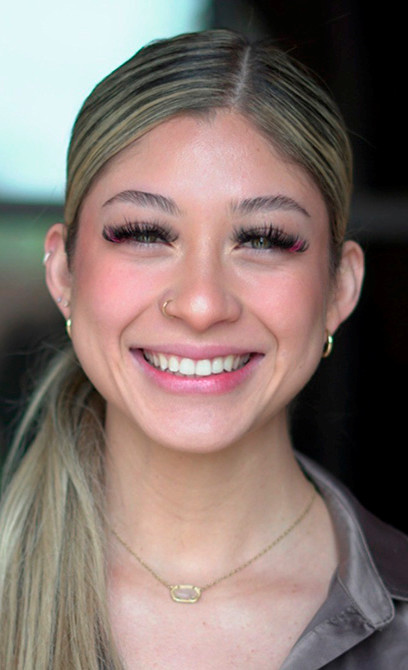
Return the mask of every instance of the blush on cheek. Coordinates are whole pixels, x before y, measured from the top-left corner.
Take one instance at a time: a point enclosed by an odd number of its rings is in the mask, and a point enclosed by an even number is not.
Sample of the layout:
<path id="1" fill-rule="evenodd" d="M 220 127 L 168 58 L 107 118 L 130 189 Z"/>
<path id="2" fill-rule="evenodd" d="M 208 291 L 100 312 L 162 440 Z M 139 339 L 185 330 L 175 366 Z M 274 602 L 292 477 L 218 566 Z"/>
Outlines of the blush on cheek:
<path id="1" fill-rule="evenodd" d="M 75 290 L 73 304 L 76 319 L 80 318 L 98 328 L 113 330 L 119 330 L 125 327 L 132 321 L 143 313 L 149 305 L 154 305 L 159 302 L 157 297 L 163 290 L 163 286 L 168 286 L 168 277 L 163 277 L 163 272 L 149 270 L 146 266 L 140 267 L 134 262 L 128 263 L 122 259 L 113 260 L 111 255 L 105 258 L 100 254 L 98 263 L 78 263 L 78 270 L 75 274 Z"/>

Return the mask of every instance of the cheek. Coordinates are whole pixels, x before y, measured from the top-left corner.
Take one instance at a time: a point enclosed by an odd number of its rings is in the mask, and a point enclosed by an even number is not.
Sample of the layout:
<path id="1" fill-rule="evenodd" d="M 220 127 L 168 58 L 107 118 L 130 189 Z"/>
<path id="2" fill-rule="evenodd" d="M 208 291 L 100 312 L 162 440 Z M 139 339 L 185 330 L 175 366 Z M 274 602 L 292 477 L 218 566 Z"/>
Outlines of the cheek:
<path id="1" fill-rule="evenodd" d="M 125 325 L 141 312 L 145 310 L 151 300 L 152 294 L 157 291 L 158 277 L 132 264 L 114 261 L 110 254 L 99 254 L 97 261 L 88 254 L 86 259 L 82 259 L 78 256 L 74 277 L 72 306 L 73 310 L 73 318 L 77 321 L 81 319 L 86 320 L 91 327 L 92 323 L 105 330 L 110 330 Z"/>
<path id="2" fill-rule="evenodd" d="M 253 305 L 259 317 L 267 327 L 276 328 L 280 333 L 284 333 L 291 338 L 299 338 L 316 325 L 320 327 L 325 314 L 328 295 L 328 275 L 313 266 L 302 271 L 272 273 L 251 286 L 251 296 L 247 295 L 247 301 Z"/>

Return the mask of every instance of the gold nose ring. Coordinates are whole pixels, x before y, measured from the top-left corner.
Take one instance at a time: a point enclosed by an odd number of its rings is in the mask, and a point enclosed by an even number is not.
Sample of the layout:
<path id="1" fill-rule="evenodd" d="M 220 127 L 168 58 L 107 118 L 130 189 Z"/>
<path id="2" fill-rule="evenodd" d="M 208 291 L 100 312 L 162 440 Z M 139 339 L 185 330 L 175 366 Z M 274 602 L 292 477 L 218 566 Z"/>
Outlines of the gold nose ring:
<path id="1" fill-rule="evenodd" d="M 168 304 L 172 301 L 170 298 L 169 300 L 165 300 L 161 307 L 162 314 L 167 318 L 173 318 L 167 312 L 167 308 Z"/>

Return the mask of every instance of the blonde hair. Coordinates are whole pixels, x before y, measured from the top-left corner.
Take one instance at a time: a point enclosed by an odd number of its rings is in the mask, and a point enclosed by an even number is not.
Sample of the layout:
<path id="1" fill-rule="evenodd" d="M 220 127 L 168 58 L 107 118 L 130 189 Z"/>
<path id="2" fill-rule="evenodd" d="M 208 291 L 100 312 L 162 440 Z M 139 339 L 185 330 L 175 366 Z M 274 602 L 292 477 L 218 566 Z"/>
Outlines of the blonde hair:
<path id="1" fill-rule="evenodd" d="M 104 402 L 78 365 L 71 350 L 62 352 L 51 366 L 33 398 L 15 440 L 5 472 L 5 482 L 0 519 L 0 667 L 4 670 L 121 669 L 122 664 L 112 639 L 107 608 L 104 521 Z M 235 109 L 246 117 L 290 160 L 303 167 L 314 180 L 325 199 L 329 215 L 332 244 L 332 264 L 335 268 L 346 228 L 351 186 L 351 153 L 343 122 L 332 100 L 307 71 L 267 41 L 250 45 L 244 37 L 228 31 L 211 31 L 180 36 L 150 44 L 103 80 L 86 100 L 76 120 L 69 149 L 65 213 L 68 257 L 73 255 L 81 205 L 92 184 L 113 157 L 159 123 L 180 114 L 204 113 L 221 108 Z"/>
<path id="2" fill-rule="evenodd" d="M 0 523 L 0 666 L 3 670 L 71 669 L 123 668 L 110 639 L 105 590 L 103 511 L 103 429 L 104 403 L 76 362 L 73 352 L 71 347 L 54 360 L 34 396 L 16 437 L 3 477 L 8 483 L 2 503 Z M 29 446 L 26 441 L 38 424 L 37 434 Z"/>

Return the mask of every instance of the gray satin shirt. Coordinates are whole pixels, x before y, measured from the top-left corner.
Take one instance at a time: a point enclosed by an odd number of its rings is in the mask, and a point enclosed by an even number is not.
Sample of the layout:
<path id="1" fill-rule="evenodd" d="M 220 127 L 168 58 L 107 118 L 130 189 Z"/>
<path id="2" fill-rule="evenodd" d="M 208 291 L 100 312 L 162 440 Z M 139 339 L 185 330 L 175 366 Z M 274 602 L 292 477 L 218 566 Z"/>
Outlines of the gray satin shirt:
<path id="1" fill-rule="evenodd" d="M 301 466 L 323 496 L 332 517 L 339 546 L 340 560 L 326 600 L 292 649 L 280 670 L 316 670 L 323 668 L 330 670 L 408 670 L 408 537 L 380 521 L 360 506 L 347 489 L 317 465 L 302 455 L 296 454 Z"/>

